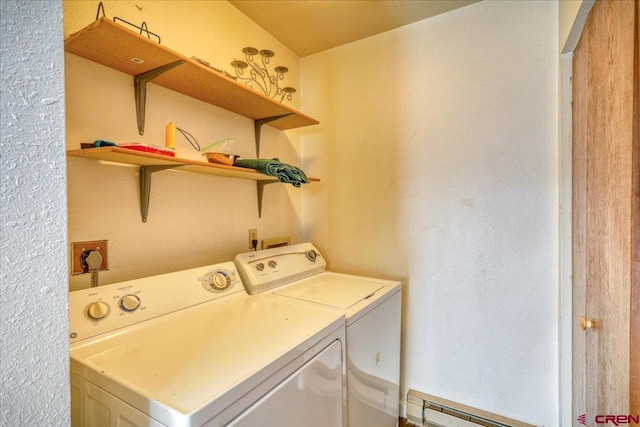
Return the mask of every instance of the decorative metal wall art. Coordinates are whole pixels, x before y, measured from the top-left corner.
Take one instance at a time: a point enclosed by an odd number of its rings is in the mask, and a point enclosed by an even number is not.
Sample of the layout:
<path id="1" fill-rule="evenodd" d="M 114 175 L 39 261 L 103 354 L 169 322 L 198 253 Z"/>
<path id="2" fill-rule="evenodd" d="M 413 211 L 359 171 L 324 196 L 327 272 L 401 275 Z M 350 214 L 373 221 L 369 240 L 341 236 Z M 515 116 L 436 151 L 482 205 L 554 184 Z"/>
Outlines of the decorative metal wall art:
<path id="1" fill-rule="evenodd" d="M 287 67 L 282 66 L 278 66 L 274 68 L 275 75 L 270 73 L 267 66 L 273 56 L 275 56 L 274 52 L 266 49 L 258 51 L 255 47 L 246 47 L 242 50 L 245 55 L 246 61 L 235 60 L 231 64 L 234 68 L 239 81 L 243 82 L 249 87 L 262 92 L 268 97 L 277 99 L 282 102 L 286 96 L 287 101 L 292 101 L 292 94 L 296 92 L 296 89 L 291 87 L 279 87 L 279 81 L 284 80 L 284 74 L 289 71 Z M 262 64 L 257 63 L 254 59 L 254 55 L 260 55 Z M 245 69 L 248 69 L 248 76 L 244 76 Z"/>

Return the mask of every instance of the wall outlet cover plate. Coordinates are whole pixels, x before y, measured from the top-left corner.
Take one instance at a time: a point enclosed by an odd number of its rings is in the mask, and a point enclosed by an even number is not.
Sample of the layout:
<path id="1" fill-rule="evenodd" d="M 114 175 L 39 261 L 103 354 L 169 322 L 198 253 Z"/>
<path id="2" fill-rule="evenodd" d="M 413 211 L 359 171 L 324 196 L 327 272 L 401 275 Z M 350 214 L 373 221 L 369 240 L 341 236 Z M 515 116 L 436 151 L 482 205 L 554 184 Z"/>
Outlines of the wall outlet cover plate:
<path id="1" fill-rule="evenodd" d="M 71 271 L 72 275 L 88 273 L 82 264 L 81 259 L 82 254 L 86 251 L 93 250 L 97 250 L 102 256 L 102 262 L 99 271 L 108 270 L 108 261 L 107 240 L 95 240 L 97 241 L 74 242 L 71 245 Z"/>

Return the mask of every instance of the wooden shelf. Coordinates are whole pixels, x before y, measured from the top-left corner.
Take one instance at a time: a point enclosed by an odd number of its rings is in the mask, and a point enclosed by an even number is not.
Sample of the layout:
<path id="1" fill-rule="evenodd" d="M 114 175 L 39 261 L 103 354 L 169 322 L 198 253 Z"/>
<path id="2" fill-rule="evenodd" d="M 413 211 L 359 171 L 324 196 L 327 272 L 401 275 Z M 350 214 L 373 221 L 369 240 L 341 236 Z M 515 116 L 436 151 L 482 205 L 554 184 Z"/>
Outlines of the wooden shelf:
<path id="1" fill-rule="evenodd" d="M 264 185 L 280 182 L 277 178 L 265 175 L 253 169 L 244 168 L 196 161 L 189 159 L 178 158 L 149 153 L 123 148 L 110 146 L 106 147 L 92 148 L 66 151 L 68 156 L 131 165 L 140 166 L 140 196 L 142 221 L 146 222 L 148 213 L 151 184 L 151 174 L 166 169 L 174 169 L 195 173 L 212 175 L 230 178 L 236 178 L 257 181 L 258 209 L 259 218 L 261 216 Z M 318 178 L 307 177 L 310 182 L 320 182 Z"/>
<path id="2" fill-rule="evenodd" d="M 176 61 L 185 60 L 184 64 L 176 67 L 153 79 L 153 83 L 252 119 L 259 120 L 289 114 L 288 116 L 269 122 L 269 126 L 283 130 L 318 124 L 318 121 L 264 95 L 195 61 L 103 17 L 89 25 L 82 30 L 69 36 L 65 41 L 65 51 L 128 74 L 135 76 Z M 133 57 L 143 60 L 143 64 L 132 62 Z"/>
<path id="3" fill-rule="evenodd" d="M 68 156 L 126 164 L 141 166 L 175 166 L 178 170 L 196 173 L 213 175 L 225 177 L 245 179 L 259 181 L 271 181 L 278 182 L 277 178 L 265 175 L 252 169 L 210 163 L 149 153 L 118 147 L 102 147 L 98 148 L 94 148 L 71 150 L 67 152 Z M 317 178 L 309 178 L 310 181 L 315 182 L 321 181 Z"/>
<path id="4" fill-rule="evenodd" d="M 144 114 L 146 99 L 146 82 L 152 80 L 153 83 L 254 120 L 256 139 L 256 157 L 259 157 L 260 137 L 260 128 L 267 124 L 277 129 L 284 130 L 318 124 L 317 120 L 307 116 L 193 60 L 103 17 L 65 39 L 65 51 L 133 76 L 134 80 L 138 126 L 141 135 L 144 131 Z M 117 147 L 102 147 L 67 151 L 68 156 L 140 166 L 140 187 L 141 215 L 144 223 L 147 218 L 152 174 L 167 169 L 176 168 L 183 171 L 227 177 L 253 180 L 257 182 L 258 209 L 259 217 L 262 212 L 262 198 L 265 185 L 279 182 L 276 178 L 262 174 L 254 170 L 153 154 Z M 312 182 L 320 179 L 308 178 Z"/>

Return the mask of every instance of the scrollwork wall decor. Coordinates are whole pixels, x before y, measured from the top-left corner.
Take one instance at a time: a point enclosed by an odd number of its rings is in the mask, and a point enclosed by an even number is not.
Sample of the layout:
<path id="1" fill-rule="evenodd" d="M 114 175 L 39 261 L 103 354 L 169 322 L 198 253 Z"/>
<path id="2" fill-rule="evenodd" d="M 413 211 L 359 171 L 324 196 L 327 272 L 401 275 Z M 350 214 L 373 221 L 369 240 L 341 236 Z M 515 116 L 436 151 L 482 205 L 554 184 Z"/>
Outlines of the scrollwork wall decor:
<path id="1" fill-rule="evenodd" d="M 281 66 L 276 66 L 273 73 L 269 72 L 268 64 L 271 58 L 275 56 L 275 52 L 265 49 L 261 50 L 251 47 L 245 47 L 243 51 L 246 61 L 235 60 L 231 64 L 234 68 L 239 81 L 245 82 L 245 85 L 263 93 L 270 98 L 275 99 L 281 102 L 286 98 L 288 101 L 292 101 L 292 94 L 296 92 L 296 89 L 292 87 L 280 87 L 280 82 L 284 80 L 285 74 L 289 71 L 287 67 Z M 255 61 L 255 56 L 260 56 L 261 60 L 261 64 Z M 245 70 L 249 72 L 245 77 Z"/>

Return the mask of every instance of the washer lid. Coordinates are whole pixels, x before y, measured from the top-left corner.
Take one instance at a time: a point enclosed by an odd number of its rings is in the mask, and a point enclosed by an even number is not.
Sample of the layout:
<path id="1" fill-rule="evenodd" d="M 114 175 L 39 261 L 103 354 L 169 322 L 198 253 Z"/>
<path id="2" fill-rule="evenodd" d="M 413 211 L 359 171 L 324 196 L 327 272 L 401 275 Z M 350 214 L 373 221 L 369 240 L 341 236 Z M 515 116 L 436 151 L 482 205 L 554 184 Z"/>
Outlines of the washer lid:
<path id="1" fill-rule="evenodd" d="M 385 282 L 356 276 L 350 276 L 325 273 L 301 280 L 290 286 L 277 289 L 274 294 L 285 296 L 305 301 L 317 303 L 336 308 L 346 309 L 367 298 L 373 295 L 385 286 Z"/>
<path id="2" fill-rule="evenodd" d="M 250 391 L 304 352 L 344 324 L 344 315 L 329 310 L 312 309 L 268 297 L 250 297 L 242 293 L 148 321 L 107 337 L 99 337 L 71 347 L 72 373 L 79 375 L 167 425 L 201 425 Z"/>

